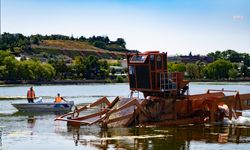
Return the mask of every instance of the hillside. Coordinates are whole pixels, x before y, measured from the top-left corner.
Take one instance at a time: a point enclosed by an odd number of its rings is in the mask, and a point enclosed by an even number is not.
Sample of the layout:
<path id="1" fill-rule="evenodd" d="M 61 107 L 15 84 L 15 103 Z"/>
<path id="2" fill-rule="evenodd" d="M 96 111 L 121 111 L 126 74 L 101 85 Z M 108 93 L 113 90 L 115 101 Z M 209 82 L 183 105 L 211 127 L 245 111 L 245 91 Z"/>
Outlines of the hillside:
<path id="1" fill-rule="evenodd" d="M 44 40 L 38 44 L 31 44 L 31 48 L 28 52 L 33 55 L 40 57 L 48 57 L 57 55 L 64 55 L 73 58 L 76 56 L 85 56 L 94 55 L 98 57 L 98 58 L 109 59 L 113 59 L 124 58 L 126 53 L 124 52 L 109 51 L 109 50 L 98 48 L 92 45 L 87 41 L 80 41 L 62 40 Z"/>
<path id="2" fill-rule="evenodd" d="M 99 58 L 104 59 L 116 59 L 125 58 L 125 54 L 132 51 L 126 49 L 126 41 L 122 38 L 118 38 L 114 41 L 109 40 L 108 36 L 94 36 L 87 38 L 80 36 L 79 38 L 69 37 L 69 36 L 54 34 L 56 35 L 42 35 L 38 34 L 29 36 L 25 36 L 19 33 L 12 34 L 10 33 L 3 33 L 0 38 L 0 50 L 6 51 L 6 50 L 17 56 L 22 56 L 32 58 L 37 58 L 43 61 L 50 59 L 64 58 L 68 59 L 72 59 L 76 56 L 86 56 L 93 55 Z"/>

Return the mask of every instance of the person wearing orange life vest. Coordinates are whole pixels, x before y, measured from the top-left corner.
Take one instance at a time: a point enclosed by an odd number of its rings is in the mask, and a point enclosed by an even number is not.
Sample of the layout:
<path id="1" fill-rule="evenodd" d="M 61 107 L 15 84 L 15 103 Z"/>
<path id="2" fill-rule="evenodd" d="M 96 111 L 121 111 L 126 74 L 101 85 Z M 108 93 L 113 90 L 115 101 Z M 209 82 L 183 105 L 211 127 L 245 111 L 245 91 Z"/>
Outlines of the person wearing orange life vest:
<path id="1" fill-rule="evenodd" d="M 35 95 L 35 90 L 34 92 L 33 87 L 30 87 L 30 88 L 27 93 L 27 97 L 28 103 L 34 103 Z"/>
<path id="2" fill-rule="evenodd" d="M 65 101 L 66 102 L 63 97 L 62 98 L 58 92 L 56 99 L 55 97 L 55 101 L 53 102 L 58 103 L 62 103 L 60 102 Z"/>

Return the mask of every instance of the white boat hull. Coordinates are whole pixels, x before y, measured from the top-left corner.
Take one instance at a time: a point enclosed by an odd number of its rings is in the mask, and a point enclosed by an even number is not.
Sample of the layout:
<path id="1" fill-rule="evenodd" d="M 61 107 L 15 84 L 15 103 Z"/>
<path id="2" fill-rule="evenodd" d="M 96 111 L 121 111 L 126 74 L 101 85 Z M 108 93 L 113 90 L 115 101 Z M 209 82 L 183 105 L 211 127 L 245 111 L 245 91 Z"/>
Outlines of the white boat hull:
<path id="1" fill-rule="evenodd" d="M 73 108 L 74 102 L 72 101 L 68 101 L 70 102 L 56 103 L 47 102 L 45 103 L 20 103 L 12 104 L 14 107 L 20 111 L 33 112 L 58 112 L 67 111 L 71 111 L 72 106 Z"/>

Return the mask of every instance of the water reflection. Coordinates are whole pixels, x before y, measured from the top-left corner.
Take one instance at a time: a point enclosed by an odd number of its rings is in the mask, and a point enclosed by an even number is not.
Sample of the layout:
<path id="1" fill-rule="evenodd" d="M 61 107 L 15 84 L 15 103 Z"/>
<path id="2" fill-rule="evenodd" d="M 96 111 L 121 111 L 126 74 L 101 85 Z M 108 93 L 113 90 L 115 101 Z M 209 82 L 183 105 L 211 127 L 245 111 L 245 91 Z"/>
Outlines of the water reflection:
<path id="1" fill-rule="evenodd" d="M 0 150 L 2 147 L 2 130 L 0 126 Z"/>
<path id="2" fill-rule="evenodd" d="M 35 126 L 36 118 L 32 115 L 33 116 L 28 116 L 27 121 L 27 127 L 29 128 L 33 128 Z"/>
<path id="3" fill-rule="evenodd" d="M 203 125 L 197 125 L 199 126 L 194 126 L 162 128 L 157 127 L 143 128 L 119 128 L 105 129 L 101 129 L 97 127 L 68 127 L 68 133 L 72 133 L 72 138 L 75 146 L 88 146 L 95 147 L 99 149 L 119 148 L 124 149 L 179 149 L 190 150 L 190 143 L 195 142 L 208 143 L 217 143 L 221 144 L 232 143 L 238 144 L 243 143 L 250 143 L 250 128 L 243 126 L 225 126 Z"/>
<path id="4" fill-rule="evenodd" d="M 96 126 L 75 128 L 66 126 L 66 122 L 54 122 L 55 114 L 51 113 L 32 113 L 15 112 L 17 111 L 10 103 L 19 103 L 26 102 L 26 100 L 0 100 L 0 130 L 4 125 L 4 130 L 2 129 L 2 136 L 0 140 L 0 148 L 12 150 L 21 149 L 27 149 L 28 144 L 30 149 L 103 149 L 185 149 L 183 150 L 196 149 L 249 149 L 250 143 L 250 127 L 242 126 L 214 126 L 208 125 L 192 126 L 178 127 L 158 128 L 154 127 L 144 128 L 118 128 L 103 130 Z M 127 97 L 130 91 L 127 84 L 107 84 L 105 85 L 77 85 L 63 86 L 59 85 L 53 86 L 37 86 L 36 89 L 40 96 L 47 96 L 48 100 L 59 92 L 70 99 L 75 101 L 75 104 L 91 103 L 97 99 L 100 95 L 112 96 L 108 99 L 112 100 L 114 96 L 123 96 Z M 202 93 L 209 89 L 220 89 L 224 88 L 228 90 L 238 90 L 242 93 L 249 93 L 249 83 L 238 85 L 209 85 L 206 83 L 190 83 L 190 94 Z M 6 96 L 25 95 L 27 88 L 26 86 L 18 86 L 16 87 L 0 87 L 0 96 Z M 249 121 L 242 121 L 246 124 L 249 124 Z M 32 135 L 29 133 L 35 133 Z M 32 115 L 35 119 L 33 120 Z"/>

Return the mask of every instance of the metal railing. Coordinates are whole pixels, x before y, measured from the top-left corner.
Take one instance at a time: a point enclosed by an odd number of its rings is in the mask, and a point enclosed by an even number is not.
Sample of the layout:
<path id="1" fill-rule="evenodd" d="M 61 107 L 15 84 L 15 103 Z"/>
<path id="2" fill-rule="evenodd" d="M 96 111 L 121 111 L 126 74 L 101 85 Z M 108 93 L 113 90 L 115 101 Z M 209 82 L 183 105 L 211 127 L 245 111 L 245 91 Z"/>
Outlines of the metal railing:
<path id="1" fill-rule="evenodd" d="M 176 90 L 177 88 L 177 74 L 173 73 L 163 72 L 164 73 L 160 73 L 160 89 L 162 92 L 167 91 Z"/>

